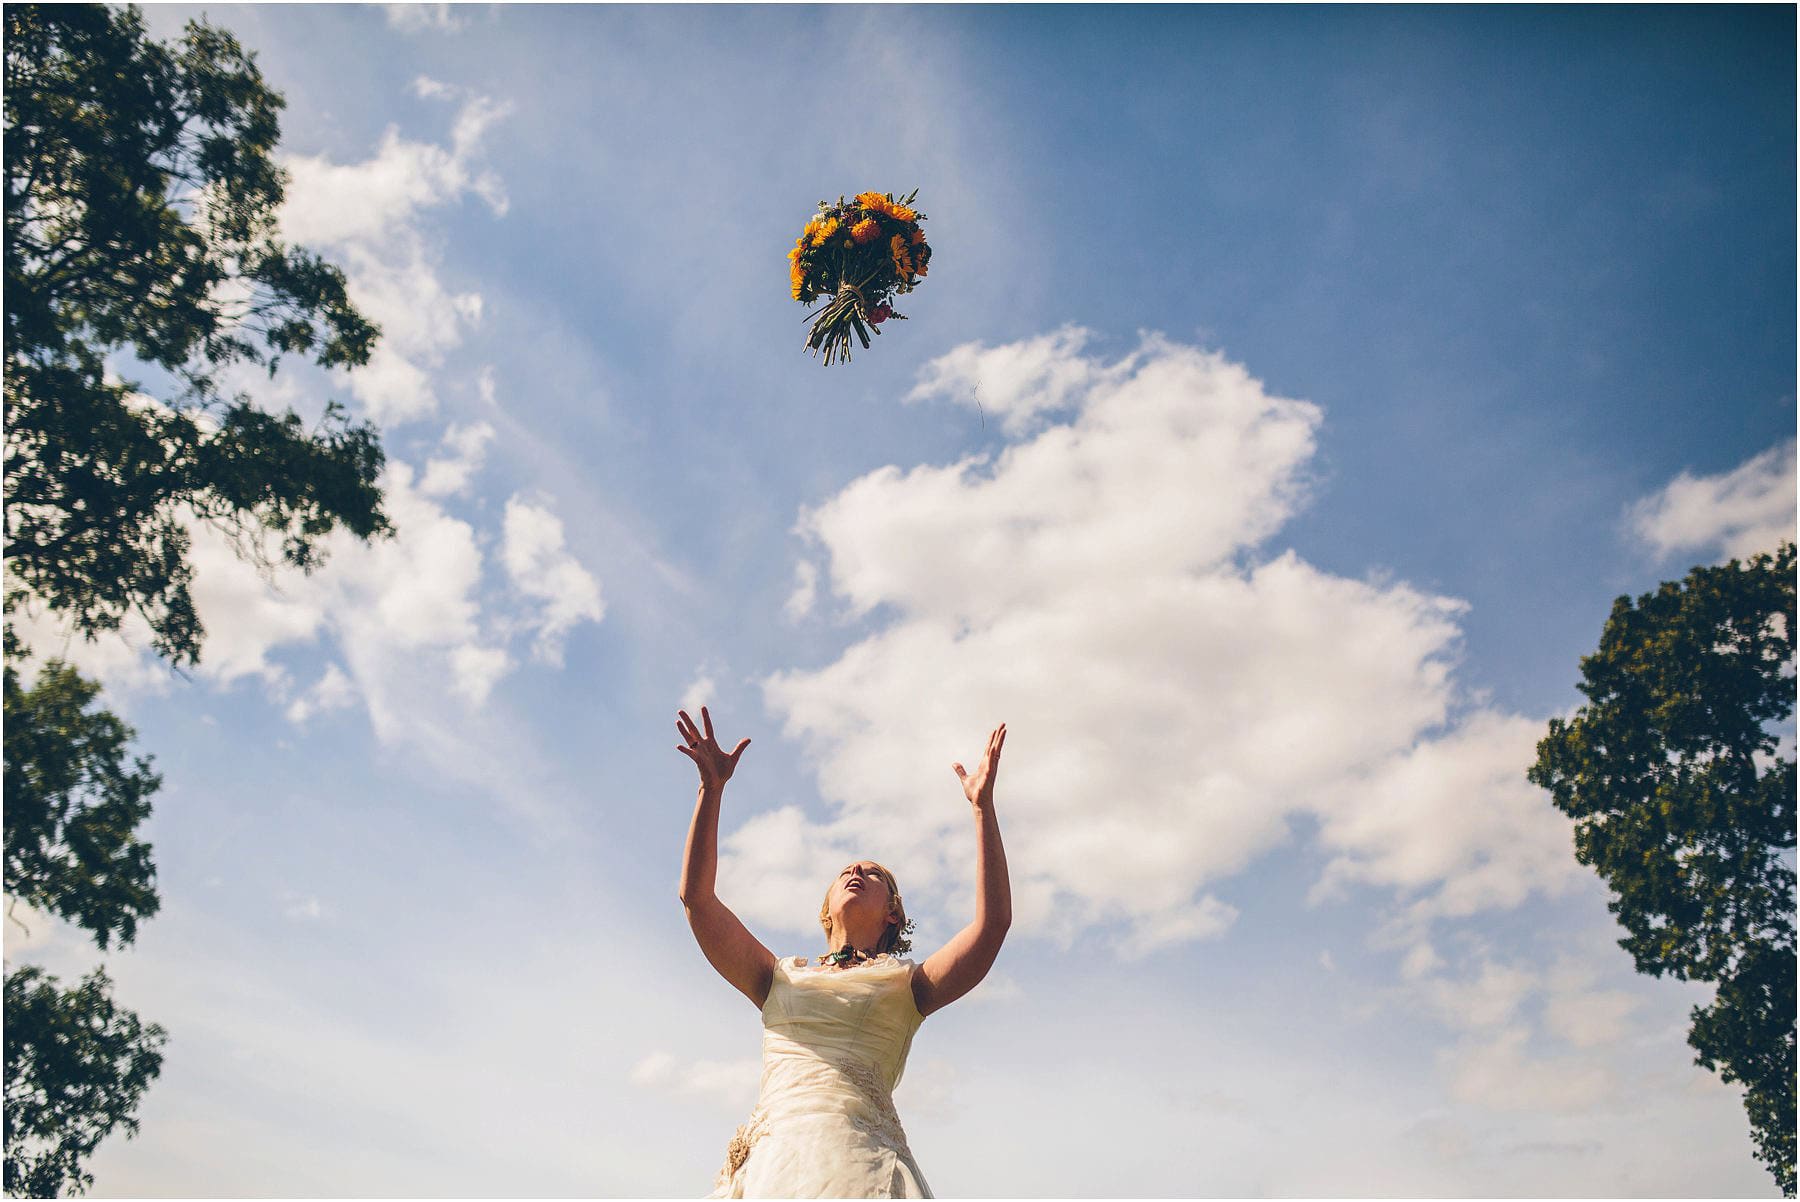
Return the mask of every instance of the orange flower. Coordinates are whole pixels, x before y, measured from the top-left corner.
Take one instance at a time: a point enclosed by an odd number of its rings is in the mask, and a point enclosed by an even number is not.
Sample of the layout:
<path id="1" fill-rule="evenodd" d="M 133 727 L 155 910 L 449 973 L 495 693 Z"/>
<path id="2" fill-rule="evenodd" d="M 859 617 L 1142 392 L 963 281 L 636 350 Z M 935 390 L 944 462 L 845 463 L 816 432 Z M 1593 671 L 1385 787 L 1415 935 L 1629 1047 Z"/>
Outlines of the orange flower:
<path id="1" fill-rule="evenodd" d="M 885 213 L 890 211 L 890 203 L 884 194 L 875 192 L 865 192 L 856 197 L 856 203 L 864 209 L 877 213 Z"/>
<path id="2" fill-rule="evenodd" d="M 908 252 L 904 238 L 897 233 L 890 238 L 890 251 L 896 271 L 903 282 L 912 272 L 911 256 Z"/>
<path id="3" fill-rule="evenodd" d="M 914 221 L 917 217 L 916 211 L 904 205 L 890 205 L 887 210 L 889 215 L 903 221 Z"/>
<path id="4" fill-rule="evenodd" d="M 815 226 L 809 224 L 809 229 L 812 230 L 812 245 L 817 246 L 823 245 L 827 241 L 838 231 L 840 224 L 836 218 L 829 218 Z"/>
<path id="5" fill-rule="evenodd" d="M 880 235 L 880 224 L 872 218 L 865 218 L 853 225 L 850 232 L 855 243 L 859 245 L 866 244 Z"/>
<path id="6" fill-rule="evenodd" d="M 923 245 L 926 240 L 925 236 L 921 228 L 915 227 L 910 232 L 909 239 L 912 245 L 916 246 Z"/>

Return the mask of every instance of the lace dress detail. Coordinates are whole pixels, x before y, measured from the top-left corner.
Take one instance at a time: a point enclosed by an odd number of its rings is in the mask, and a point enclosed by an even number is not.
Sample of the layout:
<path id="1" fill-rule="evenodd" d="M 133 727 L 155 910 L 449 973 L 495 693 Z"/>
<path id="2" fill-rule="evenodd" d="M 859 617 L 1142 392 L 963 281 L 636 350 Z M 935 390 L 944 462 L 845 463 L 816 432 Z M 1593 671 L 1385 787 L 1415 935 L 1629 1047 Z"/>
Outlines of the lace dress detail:
<path id="1" fill-rule="evenodd" d="M 900 1081 L 914 1033 L 922 1021 L 911 995 L 912 961 L 883 955 L 850 969 L 806 971 L 802 957 L 779 961 L 763 1011 L 763 1073 L 759 1100 L 749 1119 L 734 1132 L 710 1198 L 787 1197 L 931 1197 L 912 1155 L 891 1094 Z"/>
<path id="2" fill-rule="evenodd" d="M 755 1111 L 747 1122 L 737 1128 L 728 1144 L 726 1164 L 714 1180 L 714 1191 L 728 1188 L 733 1177 L 741 1171 L 757 1141 L 767 1130 L 766 1120 L 760 1111 Z"/>
<path id="3" fill-rule="evenodd" d="M 851 1122 L 860 1130 L 897 1150 L 905 1150 L 907 1146 L 905 1135 L 890 1091 L 874 1070 L 854 1062 L 846 1062 L 835 1066 L 868 1098 L 869 1114 L 852 1115 Z"/>

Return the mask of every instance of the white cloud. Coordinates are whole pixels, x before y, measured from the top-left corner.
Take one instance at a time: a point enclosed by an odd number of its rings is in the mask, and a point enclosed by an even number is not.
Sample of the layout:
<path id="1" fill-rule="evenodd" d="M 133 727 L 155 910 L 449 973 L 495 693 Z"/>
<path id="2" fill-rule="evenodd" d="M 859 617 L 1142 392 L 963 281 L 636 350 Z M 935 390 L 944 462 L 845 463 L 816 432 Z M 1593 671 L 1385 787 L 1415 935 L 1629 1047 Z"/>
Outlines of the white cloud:
<path id="1" fill-rule="evenodd" d="M 479 785 L 539 819 L 549 818 L 545 791 L 520 778 L 517 747 L 529 732 L 503 731 L 497 715 L 475 711 L 518 661 L 506 645 L 513 634 L 535 632 L 540 646 L 566 629 L 571 612 L 588 615 L 562 592 L 519 605 L 518 590 L 494 581 L 482 547 L 494 541 L 427 494 L 410 465 L 391 458 L 378 484 L 396 534 L 364 543 L 340 529 L 325 541 L 325 564 L 308 576 L 280 567 L 271 575 L 238 555 L 233 542 L 209 526 L 190 525 L 196 607 L 206 632 L 197 678 L 219 687 L 256 679 L 295 724 L 360 700 L 381 743 L 408 748 L 416 761 Z M 131 638 L 110 635 L 91 645 L 69 640 L 56 623 L 14 614 L 29 641 L 45 655 L 70 651 L 77 664 L 129 701 L 132 692 L 167 689 L 168 669 L 149 652 L 148 632 L 135 617 L 127 625 Z M 297 692 L 288 666 L 298 650 L 317 644 L 328 647 L 333 660 L 314 684 Z M 559 586 L 569 573 L 546 542 L 526 561 L 529 580 Z M 260 549 L 265 561 L 277 557 L 271 544 Z"/>
<path id="2" fill-rule="evenodd" d="M 698 720 L 701 706 L 710 704 L 715 692 L 716 684 L 710 676 L 701 673 L 685 690 L 680 700 L 679 708 Z"/>
<path id="3" fill-rule="evenodd" d="M 1571 1046 L 1585 1049 L 1617 1043 L 1633 1034 L 1631 1020 L 1642 1004 L 1638 997 L 1624 990 L 1595 987 L 1596 971 L 1590 962 L 1565 958 L 1546 975 L 1546 993 L 1541 1020 L 1545 1028 Z"/>
<path id="4" fill-rule="evenodd" d="M 1345 782 L 1331 809 L 1324 811 L 1320 842 L 1338 851 L 1313 894 L 1316 900 L 1336 895 L 1347 881 L 1375 883 L 1410 893 L 1435 889 L 1420 905 L 1421 911 L 1461 917 L 1486 908 L 1515 906 L 1534 890 L 1554 895 L 1570 887 L 1581 875 L 1573 856 L 1568 823 L 1524 776 L 1543 730 L 1541 722 L 1479 710 L 1443 736 L 1421 742 Z"/>
<path id="5" fill-rule="evenodd" d="M 458 5 L 448 3 L 388 3 L 385 7 L 389 27 L 409 33 L 426 32 L 456 32 L 465 27 L 466 21 L 454 12 Z"/>
<path id="6" fill-rule="evenodd" d="M 240 554 L 249 540 L 233 540 L 210 525 L 190 524 L 192 541 L 190 559 L 195 571 L 191 589 L 196 609 L 205 625 L 205 640 L 198 674 L 225 685 L 245 676 L 255 676 L 284 690 L 287 671 L 269 658 L 270 650 L 279 644 L 314 640 L 325 615 L 312 582 L 284 573 L 279 584 L 273 583 L 273 571 L 259 568 Z"/>
<path id="7" fill-rule="evenodd" d="M 1512 1020 L 1521 1005 L 1539 984 L 1534 972 L 1515 965 L 1503 965 L 1489 961 L 1482 964 L 1478 975 L 1460 980 L 1433 978 L 1425 984 L 1427 999 L 1441 1021 L 1452 1027 L 1474 1030 L 1499 1026 Z"/>
<path id="8" fill-rule="evenodd" d="M 1717 559 L 1743 558 L 1775 550 L 1780 541 L 1795 539 L 1796 469 L 1796 443 L 1792 440 L 1753 457 L 1727 473 L 1698 477 L 1684 471 L 1661 491 L 1632 505 L 1627 514 L 1628 527 L 1660 557 L 1678 552 L 1715 554 Z"/>
<path id="9" fill-rule="evenodd" d="M 565 548 L 563 523 L 549 509 L 526 501 L 516 495 L 508 501 L 505 514 L 503 558 L 515 588 L 526 597 L 540 603 L 532 623 L 537 634 L 532 654 L 544 663 L 561 664 L 563 638 L 580 621 L 600 621 L 605 611 L 598 582 Z"/>
<path id="10" fill-rule="evenodd" d="M 396 699 L 400 682 L 443 667 L 459 650 L 481 644 L 479 588 L 483 561 L 473 526 L 450 515 L 415 486 L 411 467 L 391 459 L 379 483 L 396 535 L 363 543 L 341 529 L 328 539 L 326 565 L 309 576 L 281 570 L 275 582 L 239 554 L 233 543 L 208 525 L 192 527 L 193 595 L 207 634 L 199 675 L 222 684 L 252 674 L 285 691 L 286 672 L 271 658 L 277 651 L 331 634 L 341 648 L 348 671 L 333 664 L 319 684 L 288 708 L 297 722 L 354 694 L 364 696 L 378 733 L 391 738 L 404 726 L 411 706 Z"/>
<path id="11" fill-rule="evenodd" d="M 1449 1073 L 1451 1095 L 1463 1104 L 1489 1110 L 1530 1113 L 1585 1111 L 1615 1092 L 1618 1080 L 1607 1065 L 1580 1055 L 1539 1056 L 1530 1051 L 1528 1030 L 1522 1025 L 1511 1025 L 1491 1034 L 1470 1037 L 1439 1053 L 1439 1062 Z"/>
<path id="12" fill-rule="evenodd" d="M 508 200 L 499 177 L 476 166 L 483 135 L 510 111 L 510 106 L 421 78 L 414 91 L 429 97 L 465 96 L 453 125 L 450 148 L 406 138 L 390 125 L 372 157 L 360 163 L 338 165 L 320 156 L 291 156 L 283 161 L 292 175 L 280 218 L 284 233 L 297 243 L 326 250 L 345 269 L 351 301 L 383 330 L 369 363 L 349 376 L 350 387 L 376 420 L 388 425 L 429 414 L 438 404 L 429 373 L 481 318 L 483 303 L 478 293 L 453 291 L 441 279 L 439 256 L 417 223 L 419 213 L 471 193 L 482 198 L 497 217 L 505 214 Z"/>
<path id="13" fill-rule="evenodd" d="M 304 896 L 290 893 L 283 907 L 283 916 L 296 921 L 318 921 L 323 917 L 325 910 L 317 896 L 308 895 Z"/>
<path id="14" fill-rule="evenodd" d="M 293 701 L 287 709 L 287 718 L 297 724 L 304 723 L 314 714 L 347 707 L 354 703 L 357 694 L 354 684 L 338 665 L 334 663 L 329 665 L 321 679 L 307 692 Z"/>
<path id="15" fill-rule="evenodd" d="M 1087 927 L 1123 923 L 1115 947 L 1125 957 L 1222 932 L 1234 912 L 1207 890 L 1289 837 L 1289 817 L 1310 816 L 1338 857 L 1333 877 L 1403 887 L 1439 914 L 1462 914 L 1561 886 L 1562 872 L 1543 855 L 1564 834 L 1522 780 L 1534 722 L 1482 711 L 1452 721 L 1460 602 L 1392 583 L 1333 577 L 1288 551 L 1258 560 L 1250 555 L 1305 502 L 1319 409 L 1275 395 L 1225 357 L 1152 336 L 1112 364 L 1083 356 L 1084 332 L 1070 329 L 1008 348 L 961 348 L 926 369 L 917 393 L 953 395 L 977 381 L 1015 436 L 998 456 L 870 472 L 800 518 L 800 531 L 822 551 L 829 588 L 860 615 L 882 606 L 893 618 L 820 670 L 776 673 L 764 682 L 765 700 L 812 757 L 832 818 L 816 824 L 792 807 L 757 816 L 725 840 L 721 878 L 758 883 L 738 899 L 752 920 L 789 929 L 837 855 L 875 855 L 959 910 L 972 905 L 973 843 L 949 761 L 974 755 L 986 730 L 1005 718 L 1010 732 L 999 793 L 1013 871 L 1015 928 L 1065 941 Z"/>
<path id="16" fill-rule="evenodd" d="M 1444 964 L 1429 940 L 1417 939 L 1410 947 L 1400 966 L 1401 975 L 1404 980 L 1412 981 L 1424 978 Z"/>
<path id="17" fill-rule="evenodd" d="M 790 621 L 799 621 L 812 611 L 816 599 L 818 571 L 816 565 L 809 561 L 801 560 L 796 563 L 794 588 L 784 605 L 784 613 Z"/>
<path id="18" fill-rule="evenodd" d="M 447 453 L 428 460 L 419 490 L 429 496 L 455 495 L 465 491 L 473 475 L 482 466 L 487 445 L 495 438 L 495 428 L 484 422 L 477 422 L 464 426 L 451 425 L 442 439 L 442 449 Z"/>
<path id="19" fill-rule="evenodd" d="M 99 681 L 113 695 L 165 695 L 176 678 L 170 668 L 151 653 L 153 631 L 135 611 L 127 615 L 119 631 L 109 633 L 90 641 L 76 633 L 73 622 L 58 616 L 38 602 L 29 600 L 8 608 L 6 620 L 29 652 L 20 668 L 23 680 L 31 681 L 44 663 L 52 658 L 66 662 L 91 679 Z"/>
<path id="20" fill-rule="evenodd" d="M 1089 331 L 1071 326 L 1031 340 L 989 348 L 979 343 L 964 344 L 927 365 L 907 400 L 942 397 L 1000 417 L 1005 433 L 1016 436 L 1030 429 L 1041 415 L 1068 408 L 1110 370 L 1115 375 L 1130 371 L 1129 361 L 1108 369 L 1078 354 L 1089 339 Z"/>
<path id="21" fill-rule="evenodd" d="M 1236 919 L 1238 910 L 1208 895 L 1195 903 L 1189 903 L 1149 921 L 1140 922 L 1125 938 L 1119 946 L 1118 955 L 1124 960 L 1138 960 L 1171 946 L 1210 938 L 1223 933 Z"/>
<path id="22" fill-rule="evenodd" d="M 1544 1023 L 1548 1029 L 1566 1042 L 1578 1048 L 1587 1048 L 1618 1042 L 1630 1017 L 1640 1006 L 1639 1000 L 1628 993 L 1618 990 L 1595 990 L 1554 995 L 1545 1002 Z"/>
<path id="23" fill-rule="evenodd" d="M 472 705 L 478 705 L 485 701 L 494 686 L 515 666 L 515 662 L 504 648 L 466 644 L 454 649 L 451 658 L 456 693 Z"/>
<path id="24" fill-rule="evenodd" d="M 414 95 L 424 99 L 443 99 L 453 97 L 456 91 L 452 86 L 424 75 L 420 75 L 413 80 L 412 89 Z"/>

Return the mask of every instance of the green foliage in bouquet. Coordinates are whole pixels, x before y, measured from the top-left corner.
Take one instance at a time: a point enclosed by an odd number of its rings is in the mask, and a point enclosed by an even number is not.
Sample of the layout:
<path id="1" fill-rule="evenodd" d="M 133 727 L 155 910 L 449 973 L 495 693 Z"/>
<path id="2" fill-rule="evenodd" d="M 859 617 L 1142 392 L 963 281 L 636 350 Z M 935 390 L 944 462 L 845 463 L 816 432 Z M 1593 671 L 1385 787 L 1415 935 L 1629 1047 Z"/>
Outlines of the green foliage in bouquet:
<path id="1" fill-rule="evenodd" d="M 912 291 L 928 271 L 931 249 L 919 224 L 926 217 L 911 206 L 917 190 L 896 201 L 891 193 L 865 192 L 848 201 L 819 202 L 820 213 L 809 221 L 789 254 L 792 298 L 807 305 L 823 295 L 831 298 L 823 308 L 807 315 L 812 322 L 805 346 L 809 353 L 823 353 L 823 364 L 849 360 L 853 334 L 865 349 L 871 345 L 870 332 L 880 334 L 879 325 L 889 318 L 906 319 L 891 306 L 891 297 Z"/>

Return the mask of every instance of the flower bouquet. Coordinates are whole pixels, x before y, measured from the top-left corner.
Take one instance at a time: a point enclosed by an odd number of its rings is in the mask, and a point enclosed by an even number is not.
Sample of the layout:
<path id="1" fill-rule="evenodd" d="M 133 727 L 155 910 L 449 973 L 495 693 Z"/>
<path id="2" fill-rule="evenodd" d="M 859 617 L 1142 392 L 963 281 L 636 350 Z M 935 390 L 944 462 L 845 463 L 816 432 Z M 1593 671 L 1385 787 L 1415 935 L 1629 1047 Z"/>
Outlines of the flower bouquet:
<path id="1" fill-rule="evenodd" d="M 912 291 L 927 273 L 931 252 L 919 223 L 926 217 L 910 206 L 917 190 L 896 202 L 891 193 L 864 192 L 849 201 L 819 202 L 820 213 L 809 221 L 789 253 L 792 297 L 805 305 L 824 295 L 831 297 L 823 308 L 807 315 L 813 321 L 806 342 L 807 353 L 823 353 L 823 364 L 849 360 L 852 333 L 866 350 L 871 344 L 870 330 L 879 335 L 881 323 L 891 318 L 905 320 L 890 304 L 892 296 Z"/>

